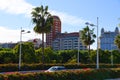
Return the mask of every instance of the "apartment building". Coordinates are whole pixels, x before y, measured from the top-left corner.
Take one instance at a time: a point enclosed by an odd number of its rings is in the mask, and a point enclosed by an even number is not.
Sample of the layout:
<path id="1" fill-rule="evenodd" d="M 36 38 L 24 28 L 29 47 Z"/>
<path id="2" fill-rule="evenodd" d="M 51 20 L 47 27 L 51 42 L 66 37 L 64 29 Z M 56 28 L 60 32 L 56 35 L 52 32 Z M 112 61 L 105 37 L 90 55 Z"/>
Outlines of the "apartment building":
<path id="1" fill-rule="evenodd" d="M 46 46 L 49 47 L 47 46 L 52 47 L 52 41 L 57 37 L 55 36 L 59 33 L 61 33 L 61 21 L 59 17 L 57 16 L 53 16 L 53 25 L 51 30 L 49 34 L 48 32 L 46 35 Z"/>
<path id="2" fill-rule="evenodd" d="M 79 32 L 74 32 L 72 33 L 58 33 L 56 39 L 55 38 L 53 42 L 52 45 L 53 43 L 52 48 L 55 50 L 71 50 L 76 49 L 79 50 L 77 49 L 81 50 L 85 50 L 88 48 L 82 44 L 81 40 L 79 40 Z"/>

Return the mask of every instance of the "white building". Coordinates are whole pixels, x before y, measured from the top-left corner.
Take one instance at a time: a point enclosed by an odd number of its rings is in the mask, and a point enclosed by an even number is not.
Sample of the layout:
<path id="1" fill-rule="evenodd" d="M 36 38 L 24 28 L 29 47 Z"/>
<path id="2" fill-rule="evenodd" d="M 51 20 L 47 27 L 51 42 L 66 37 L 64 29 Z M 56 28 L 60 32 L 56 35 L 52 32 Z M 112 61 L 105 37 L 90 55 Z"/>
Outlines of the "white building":
<path id="1" fill-rule="evenodd" d="M 110 32 L 112 31 L 104 31 L 104 28 L 101 29 L 100 43 L 100 49 L 105 50 L 114 50 L 118 49 L 116 45 L 114 44 L 115 38 L 119 33 L 119 30 L 117 26 L 115 30 L 116 31 Z"/>

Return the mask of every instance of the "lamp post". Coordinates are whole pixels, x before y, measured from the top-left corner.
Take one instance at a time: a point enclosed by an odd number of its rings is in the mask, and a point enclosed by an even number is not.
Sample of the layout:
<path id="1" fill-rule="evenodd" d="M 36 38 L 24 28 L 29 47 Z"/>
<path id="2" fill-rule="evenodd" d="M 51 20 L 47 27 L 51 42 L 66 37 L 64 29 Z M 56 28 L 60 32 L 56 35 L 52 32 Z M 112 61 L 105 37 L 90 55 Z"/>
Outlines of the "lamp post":
<path id="1" fill-rule="evenodd" d="M 79 58 L 80 53 L 79 55 L 80 43 L 80 39 L 81 31 L 79 31 L 78 40 L 78 51 L 77 60 L 78 66 L 80 62 L 80 56 Z"/>
<path id="2" fill-rule="evenodd" d="M 79 44 L 80 39 L 79 38 L 81 37 L 78 37 L 78 66 L 79 64 L 79 46 L 80 42 Z"/>
<path id="3" fill-rule="evenodd" d="M 99 48 L 98 43 L 99 45 L 98 40 L 98 16 L 97 19 L 97 64 L 96 62 L 97 66 L 97 69 L 99 69 L 99 55 L 98 46 Z"/>
<path id="4" fill-rule="evenodd" d="M 20 41 L 19 54 L 19 70 L 21 70 L 21 59 L 22 47 L 22 34 L 24 33 L 25 34 L 25 30 L 24 29 L 23 31 L 21 26 L 20 37 Z M 27 31 L 26 33 L 30 33 L 30 31 Z"/>
<path id="5" fill-rule="evenodd" d="M 113 54 L 111 49 L 111 64 L 113 67 Z"/>
<path id="6" fill-rule="evenodd" d="M 87 22 L 85 23 L 86 25 L 95 26 L 97 27 L 97 49 L 96 62 L 96 68 L 99 69 L 99 53 L 98 46 L 99 48 L 98 43 L 99 45 L 98 40 L 98 16 L 97 19 L 97 25 L 91 24 Z"/>
<path id="7" fill-rule="evenodd" d="M 112 49 L 113 47 L 111 43 L 111 64 L 113 67 L 113 56 Z"/>

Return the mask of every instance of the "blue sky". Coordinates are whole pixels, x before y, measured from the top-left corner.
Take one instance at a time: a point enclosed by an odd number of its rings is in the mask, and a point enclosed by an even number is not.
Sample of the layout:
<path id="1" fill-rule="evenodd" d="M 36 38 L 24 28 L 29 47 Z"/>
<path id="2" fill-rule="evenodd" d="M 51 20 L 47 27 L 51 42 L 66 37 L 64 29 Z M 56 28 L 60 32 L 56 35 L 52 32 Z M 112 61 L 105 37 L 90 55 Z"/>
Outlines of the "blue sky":
<path id="1" fill-rule="evenodd" d="M 26 40 L 36 38 L 40 38 L 41 36 L 37 34 L 34 33 L 33 30 L 34 25 L 32 24 L 31 19 L 30 13 L 32 8 L 43 5 L 45 6 L 48 5 L 49 7 L 49 11 L 50 11 L 52 15 L 56 15 L 60 17 L 62 24 L 62 32 L 78 32 L 78 31 L 83 29 L 86 25 L 85 26 L 85 22 L 89 22 L 95 24 L 96 24 L 96 18 L 99 17 L 99 36 L 101 28 L 105 28 L 106 31 L 114 31 L 116 26 L 120 23 L 120 20 L 117 19 L 120 18 L 120 0 L 0 0 L 0 37 L 0 42 L 18 42 L 20 39 L 20 29 L 21 27 L 27 31 L 28 30 L 32 31 L 31 32 L 30 34 L 24 34 L 23 36 L 23 40 Z M 93 46 L 92 44 L 92 48 L 95 48 L 96 46 L 96 42 Z M 95 34 L 96 32 L 96 27 L 95 29 Z"/>

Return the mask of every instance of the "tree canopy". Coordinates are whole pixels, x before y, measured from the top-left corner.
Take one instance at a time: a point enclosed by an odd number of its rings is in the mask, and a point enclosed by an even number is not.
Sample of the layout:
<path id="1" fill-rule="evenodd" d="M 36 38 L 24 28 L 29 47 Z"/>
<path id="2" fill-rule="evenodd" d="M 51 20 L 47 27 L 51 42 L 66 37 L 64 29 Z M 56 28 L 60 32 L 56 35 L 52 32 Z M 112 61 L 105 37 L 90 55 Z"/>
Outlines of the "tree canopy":
<path id="1" fill-rule="evenodd" d="M 118 48 L 120 49 L 120 35 L 117 35 L 115 39 L 115 43 Z"/>

